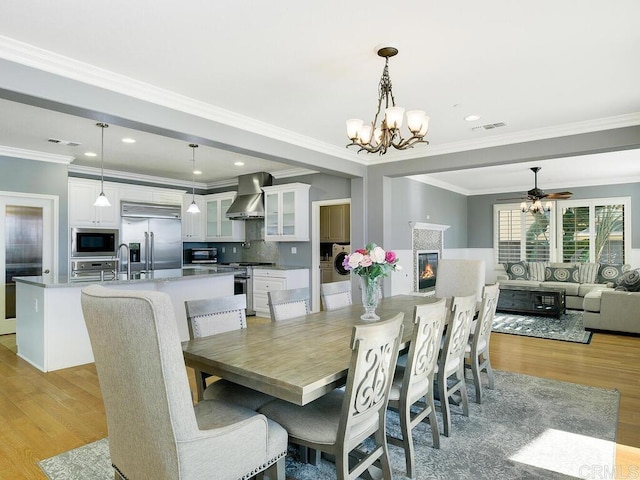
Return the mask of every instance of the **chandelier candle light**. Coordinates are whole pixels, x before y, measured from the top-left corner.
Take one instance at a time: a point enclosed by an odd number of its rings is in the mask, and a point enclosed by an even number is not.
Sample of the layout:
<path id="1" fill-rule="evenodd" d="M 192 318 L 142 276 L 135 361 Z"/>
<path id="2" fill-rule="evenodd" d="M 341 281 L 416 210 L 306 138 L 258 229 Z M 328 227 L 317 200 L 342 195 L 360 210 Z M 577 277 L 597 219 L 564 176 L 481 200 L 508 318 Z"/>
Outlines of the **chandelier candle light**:
<path id="1" fill-rule="evenodd" d="M 398 49 L 392 46 L 384 45 L 378 45 L 375 49 L 378 55 L 385 58 L 385 65 L 379 85 L 378 104 L 376 113 L 372 124 L 365 125 L 362 119 L 351 119 L 346 121 L 348 138 L 353 142 L 346 147 L 355 146 L 359 147 L 358 153 L 363 150 L 373 153 L 385 154 L 391 146 L 399 150 L 410 148 L 417 143 L 430 143 L 424 137 L 428 131 L 430 118 L 423 110 L 411 110 L 406 113 L 408 126 L 411 136 L 405 140 L 402 136 L 400 130 L 402 126 L 405 109 L 396 105 L 388 68 L 389 58 L 398 54 Z M 383 101 L 385 105 L 384 117 L 378 126 L 378 119 L 380 115 Z"/>
<path id="2" fill-rule="evenodd" d="M 394 251 L 386 251 L 374 243 L 370 243 L 363 249 L 359 249 L 350 255 L 346 256 L 343 261 L 343 265 L 347 271 L 352 271 L 360 277 L 362 300 L 365 312 L 360 318 L 364 320 L 378 320 L 380 317 L 374 313 L 380 298 L 380 281 L 392 271 L 401 270 L 402 268 L 398 263 L 398 259 Z"/>
<path id="3" fill-rule="evenodd" d="M 95 201 L 93 205 L 97 207 L 112 207 L 108 199 L 104 193 L 104 187 L 103 189 L 104 181 L 104 129 L 109 127 L 109 125 L 105 123 L 97 123 L 96 125 L 101 128 L 101 190 L 99 195 Z"/>
<path id="4" fill-rule="evenodd" d="M 195 149 L 199 147 L 197 144 L 189 144 L 189 147 L 192 148 L 192 201 L 187 210 L 188 213 L 197 214 L 201 212 L 195 201 Z"/>

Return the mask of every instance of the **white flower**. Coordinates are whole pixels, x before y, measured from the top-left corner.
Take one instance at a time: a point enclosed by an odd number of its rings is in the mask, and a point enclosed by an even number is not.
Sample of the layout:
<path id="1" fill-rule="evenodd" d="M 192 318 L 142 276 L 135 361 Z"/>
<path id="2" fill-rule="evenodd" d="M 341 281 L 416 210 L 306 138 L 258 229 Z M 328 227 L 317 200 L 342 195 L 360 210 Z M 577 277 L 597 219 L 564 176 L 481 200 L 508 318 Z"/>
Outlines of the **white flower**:
<path id="1" fill-rule="evenodd" d="M 398 264 L 395 265 L 395 270 L 398 271 L 402 270 L 402 266 Z"/>
<path id="2" fill-rule="evenodd" d="M 370 256 L 374 263 L 378 263 L 380 264 L 385 263 L 385 259 L 386 253 L 381 247 L 377 246 L 371 251 Z"/>
<path id="3" fill-rule="evenodd" d="M 353 269 L 359 266 L 359 263 L 363 260 L 364 256 L 357 252 L 352 253 L 348 258 L 348 262 L 349 266 Z"/>

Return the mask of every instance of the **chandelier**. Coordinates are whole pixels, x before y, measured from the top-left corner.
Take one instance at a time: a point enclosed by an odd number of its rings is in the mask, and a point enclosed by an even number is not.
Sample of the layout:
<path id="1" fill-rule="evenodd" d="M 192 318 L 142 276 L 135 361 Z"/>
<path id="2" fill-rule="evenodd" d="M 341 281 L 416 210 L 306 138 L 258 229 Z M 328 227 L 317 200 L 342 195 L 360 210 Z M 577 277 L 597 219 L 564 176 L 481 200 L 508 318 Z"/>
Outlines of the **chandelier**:
<path id="1" fill-rule="evenodd" d="M 547 203 L 543 205 L 540 199 L 530 202 L 524 201 L 520 204 L 520 208 L 523 213 L 531 212 L 532 214 L 549 212 L 551 210 L 552 206 L 551 202 L 547 202 Z"/>
<path id="2" fill-rule="evenodd" d="M 358 153 L 363 150 L 373 153 L 385 154 L 390 147 L 400 150 L 410 148 L 417 143 L 430 143 L 423 139 L 428 130 L 430 117 L 423 110 L 413 110 L 406 112 L 408 129 L 412 136 L 403 138 L 400 130 L 402 126 L 404 114 L 404 108 L 396 106 L 391 83 L 388 66 L 390 57 L 394 56 L 398 53 L 398 49 L 392 46 L 380 45 L 375 48 L 378 55 L 385 58 L 385 65 L 379 85 L 378 104 L 376 113 L 373 122 L 365 125 L 362 119 L 350 119 L 346 121 L 348 138 L 352 141 L 347 147 L 354 146 L 359 147 Z M 383 102 L 384 100 L 384 116 L 378 124 Z"/>

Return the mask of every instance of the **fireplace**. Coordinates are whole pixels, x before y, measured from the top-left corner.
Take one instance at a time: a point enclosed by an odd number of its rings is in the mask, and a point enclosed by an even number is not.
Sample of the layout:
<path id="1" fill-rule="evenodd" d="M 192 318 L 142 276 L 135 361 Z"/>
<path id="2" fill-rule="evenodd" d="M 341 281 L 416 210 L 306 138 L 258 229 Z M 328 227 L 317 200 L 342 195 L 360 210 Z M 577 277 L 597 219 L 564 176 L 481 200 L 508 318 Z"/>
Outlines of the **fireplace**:
<path id="1" fill-rule="evenodd" d="M 435 250 L 416 250 L 416 283 L 419 292 L 427 292 L 435 290 L 435 286 L 438 266 L 439 251 Z"/>

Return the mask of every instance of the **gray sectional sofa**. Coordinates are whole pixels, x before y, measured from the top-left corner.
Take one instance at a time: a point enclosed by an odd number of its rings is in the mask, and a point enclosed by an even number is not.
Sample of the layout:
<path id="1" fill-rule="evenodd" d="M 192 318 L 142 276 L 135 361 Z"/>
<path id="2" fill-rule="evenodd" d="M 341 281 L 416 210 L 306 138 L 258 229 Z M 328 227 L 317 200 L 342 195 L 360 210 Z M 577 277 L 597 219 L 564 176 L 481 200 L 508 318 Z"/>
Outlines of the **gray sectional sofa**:
<path id="1" fill-rule="evenodd" d="M 583 319 L 584 328 L 619 332 L 640 333 L 640 291 L 619 291 L 624 289 L 631 290 L 637 289 L 640 284 L 640 270 L 631 270 L 630 265 L 602 265 L 593 263 L 577 264 L 565 263 L 517 262 L 512 264 L 498 265 L 497 270 L 497 280 L 501 286 L 516 285 L 544 286 L 566 289 L 566 306 L 570 309 L 584 310 Z"/>

